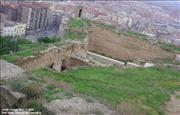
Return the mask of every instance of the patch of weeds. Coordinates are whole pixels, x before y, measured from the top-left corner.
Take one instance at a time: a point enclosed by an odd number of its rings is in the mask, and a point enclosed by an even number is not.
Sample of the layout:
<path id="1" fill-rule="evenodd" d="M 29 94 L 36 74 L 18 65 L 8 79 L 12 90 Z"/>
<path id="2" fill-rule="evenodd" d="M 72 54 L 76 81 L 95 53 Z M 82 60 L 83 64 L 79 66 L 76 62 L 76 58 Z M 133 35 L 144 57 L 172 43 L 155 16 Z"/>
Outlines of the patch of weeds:
<path id="1" fill-rule="evenodd" d="M 161 48 L 165 49 L 167 51 L 178 53 L 180 53 L 180 47 L 176 46 L 172 44 L 164 43 L 166 44 L 161 44 Z"/>
<path id="2" fill-rule="evenodd" d="M 4 97 L 0 95 L 0 101 L 1 99 L 0 107 L 0 111 L 1 109 L 2 108 L 9 108 L 8 102 L 5 97 Z"/>
<path id="3" fill-rule="evenodd" d="M 14 92 L 15 91 L 21 92 L 23 87 L 25 86 L 25 81 L 23 80 L 11 80 L 9 81 L 8 82 L 8 83 Z"/>
<path id="4" fill-rule="evenodd" d="M 67 39 L 72 40 L 84 41 L 86 34 L 81 32 L 77 33 L 78 32 L 68 31 L 66 32 L 65 33 L 63 38 L 66 40 L 69 40 Z"/>
<path id="5" fill-rule="evenodd" d="M 25 104 L 25 107 L 28 108 L 33 108 L 35 112 L 36 111 L 41 112 L 43 108 L 40 100 L 32 99 L 28 100 Z"/>
<path id="6" fill-rule="evenodd" d="M 41 90 L 39 86 L 40 85 L 38 85 L 35 83 L 30 83 L 26 84 L 22 89 L 22 92 L 26 94 L 28 98 L 34 98 L 42 96 L 41 95 Z"/>
<path id="7" fill-rule="evenodd" d="M 121 104 L 117 106 L 117 109 L 116 109 L 119 114 L 122 115 L 146 115 L 146 112 L 141 110 L 139 106 L 136 105 L 135 107 L 135 105 L 128 102 L 122 102 Z"/>
<path id="8" fill-rule="evenodd" d="M 180 95 L 177 95 L 176 98 L 180 99 Z"/>
<path id="9" fill-rule="evenodd" d="M 44 88 L 43 93 L 43 95 L 46 101 L 49 102 L 53 100 L 54 98 L 55 100 L 55 94 L 54 96 L 56 89 L 56 88 L 53 84 L 49 84 Z"/>

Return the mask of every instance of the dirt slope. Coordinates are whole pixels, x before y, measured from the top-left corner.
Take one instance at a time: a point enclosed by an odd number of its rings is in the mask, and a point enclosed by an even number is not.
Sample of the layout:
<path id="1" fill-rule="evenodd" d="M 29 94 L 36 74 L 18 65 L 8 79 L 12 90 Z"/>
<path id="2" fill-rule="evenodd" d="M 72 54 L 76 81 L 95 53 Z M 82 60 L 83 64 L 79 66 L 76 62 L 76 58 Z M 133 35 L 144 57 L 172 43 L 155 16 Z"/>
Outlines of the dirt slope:
<path id="1" fill-rule="evenodd" d="M 119 35 L 109 30 L 98 27 L 93 27 L 89 33 L 89 40 L 88 49 L 91 51 L 101 54 L 111 57 L 115 59 L 122 60 L 150 60 L 168 58 L 173 58 L 173 54 L 165 51 L 158 46 L 156 45 L 151 44 L 148 42 L 144 40 L 140 40 L 140 39 L 127 36 L 123 35 Z"/>

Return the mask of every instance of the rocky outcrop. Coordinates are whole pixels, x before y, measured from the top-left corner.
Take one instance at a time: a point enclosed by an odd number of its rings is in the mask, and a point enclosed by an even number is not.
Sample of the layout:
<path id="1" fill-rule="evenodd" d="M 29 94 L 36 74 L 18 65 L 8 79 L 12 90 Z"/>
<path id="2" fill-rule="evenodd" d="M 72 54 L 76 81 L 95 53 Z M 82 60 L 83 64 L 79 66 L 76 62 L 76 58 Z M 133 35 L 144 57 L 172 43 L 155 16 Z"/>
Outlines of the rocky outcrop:
<path id="1" fill-rule="evenodd" d="M 144 66 L 144 68 L 156 66 L 152 63 L 145 63 Z"/>
<path id="2" fill-rule="evenodd" d="M 127 63 L 126 67 L 130 67 L 131 68 L 136 67 L 140 67 L 140 65 L 134 63 L 128 62 Z"/>
<path id="3" fill-rule="evenodd" d="M 23 75 L 25 71 L 21 68 L 18 66 L 11 63 L 7 62 L 3 60 L 0 60 L 0 68 L 1 76 L 0 76 L 2 80 L 5 80 L 15 78 L 23 77 L 25 75 Z"/>
<path id="4" fill-rule="evenodd" d="M 180 100 L 179 95 L 180 97 L 180 92 L 174 92 L 176 93 L 170 96 L 170 100 L 167 102 L 166 107 L 166 114 L 169 115 L 179 115 L 180 113 L 180 108 L 179 110 L 180 106 Z"/>
<path id="5" fill-rule="evenodd" d="M 180 62 L 180 55 L 178 54 L 176 54 L 175 59 L 176 61 Z"/>
<path id="6" fill-rule="evenodd" d="M 72 97 L 74 98 L 59 100 L 54 100 L 49 103 L 48 103 L 43 106 L 47 111 L 48 115 L 102 115 L 100 114 L 105 115 L 113 115 L 113 112 L 110 110 L 104 105 L 97 102 L 88 102 L 85 100 L 79 97 Z"/>
<path id="7" fill-rule="evenodd" d="M 8 102 L 7 102 L 10 107 L 12 107 L 14 105 L 18 105 L 24 103 L 26 100 L 26 95 L 19 92 L 16 92 L 12 91 L 9 87 L 2 85 L 0 87 L 0 92 L 1 90 L 0 95 L 4 97 Z"/>

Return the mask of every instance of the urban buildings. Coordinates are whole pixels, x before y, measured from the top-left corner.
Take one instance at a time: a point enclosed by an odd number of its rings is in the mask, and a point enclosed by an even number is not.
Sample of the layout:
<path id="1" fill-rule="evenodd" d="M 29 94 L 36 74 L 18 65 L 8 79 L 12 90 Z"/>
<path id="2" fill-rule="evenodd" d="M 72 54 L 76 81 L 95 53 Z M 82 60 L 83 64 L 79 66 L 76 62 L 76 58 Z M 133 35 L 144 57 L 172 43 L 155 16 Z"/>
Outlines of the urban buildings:
<path id="1" fill-rule="evenodd" d="M 4 24 L 0 22 L 0 36 L 2 36 L 4 25 Z"/>
<path id="2" fill-rule="evenodd" d="M 17 21 L 18 23 L 21 19 L 21 6 L 19 4 L 15 4 L 13 3 L 11 4 L 1 4 L 0 7 L 0 13 L 6 14 L 8 18 L 8 20 Z"/>
<path id="3" fill-rule="evenodd" d="M 21 23 L 25 23 L 27 25 L 26 28 L 26 33 L 28 34 L 41 31 L 46 29 L 47 22 L 48 6 L 48 5 L 37 3 L 33 3 L 35 2 L 31 3 L 22 4 L 22 10 Z"/>
<path id="4" fill-rule="evenodd" d="M 27 24 L 23 24 L 15 22 L 9 21 L 5 21 L 7 22 L 3 24 L 2 32 L 2 36 L 13 36 L 13 37 L 17 36 L 21 37 L 25 35 L 26 25 Z"/>

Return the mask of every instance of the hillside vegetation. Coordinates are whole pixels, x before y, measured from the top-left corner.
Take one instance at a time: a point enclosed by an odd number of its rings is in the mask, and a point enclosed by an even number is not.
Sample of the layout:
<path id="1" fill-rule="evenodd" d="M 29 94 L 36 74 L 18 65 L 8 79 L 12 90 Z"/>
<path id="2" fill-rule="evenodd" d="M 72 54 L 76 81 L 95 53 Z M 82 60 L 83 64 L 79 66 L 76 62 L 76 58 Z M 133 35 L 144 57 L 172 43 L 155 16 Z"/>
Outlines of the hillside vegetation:
<path id="1" fill-rule="evenodd" d="M 67 87 L 71 87 L 73 89 L 74 93 L 78 94 L 92 97 L 106 104 L 120 112 L 123 108 L 124 104 L 131 110 L 128 111 L 142 111 L 139 113 L 145 113 L 149 115 L 155 115 L 162 114 L 164 110 L 162 109 L 162 105 L 164 105 L 166 101 L 168 101 L 170 95 L 176 90 L 180 90 L 180 84 L 179 86 L 180 78 L 180 72 L 167 68 L 160 69 L 158 68 L 150 68 L 146 69 L 142 68 L 124 69 L 120 69 L 112 67 L 113 68 L 98 68 L 86 67 L 60 73 L 51 71 L 46 69 L 42 69 L 34 70 L 33 73 L 37 76 L 42 79 L 48 79 L 51 81 L 53 80 L 59 83 L 66 83 Z"/>

